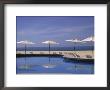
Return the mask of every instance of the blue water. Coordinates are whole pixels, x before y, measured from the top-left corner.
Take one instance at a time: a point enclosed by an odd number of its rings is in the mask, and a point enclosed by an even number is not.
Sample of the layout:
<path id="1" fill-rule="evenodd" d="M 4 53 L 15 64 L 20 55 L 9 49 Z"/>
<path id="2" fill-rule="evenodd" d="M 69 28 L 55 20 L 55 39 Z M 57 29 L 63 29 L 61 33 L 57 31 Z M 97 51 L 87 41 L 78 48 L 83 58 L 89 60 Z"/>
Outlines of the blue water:
<path id="1" fill-rule="evenodd" d="M 89 63 L 79 62 L 73 61 L 66 59 L 65 59 L 62 57 L 26 57 L 26 58 L 24 57 L 20 58 L 22 57 L 18 58 L 17 57 L 16 68 L 16 73 L 19 74 L 94 74 L 94 65 L 93 63 Z"/>
<path id="2" fill-rule="evenodd" d="M 52 47 L 50 48 L 52 52 L 53 51 L 59 51 L 57 50 L 62 51 L 69 51 L 74 50 L 75 47 L 75 50 L 94 50 L 94 47 L 92 46 L 76 46 L 74 47 Z M 48 51 L 50 49 L 47 47 L 27 47 L 26 50 L 29 51 L 27 50 L 32 51 Z M 23 47 L 17 47 L 16 51 L 17 50 L 22 51 L 26 49 Z"/>

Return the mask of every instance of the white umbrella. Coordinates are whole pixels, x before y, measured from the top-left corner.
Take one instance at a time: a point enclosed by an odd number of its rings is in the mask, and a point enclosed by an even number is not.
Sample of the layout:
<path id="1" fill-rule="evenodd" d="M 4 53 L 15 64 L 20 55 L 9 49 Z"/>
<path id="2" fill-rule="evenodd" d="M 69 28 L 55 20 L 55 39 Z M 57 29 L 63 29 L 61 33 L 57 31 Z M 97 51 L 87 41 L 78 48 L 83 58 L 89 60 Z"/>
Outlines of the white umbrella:
<path id="1" fill-rule="evenodd" d="M 49 41 L 45 41 L 41 43 L 48 44 L 49 46 L 49 55 L 50 53 L 50 44 L 60 44 L 55 42 L 56 41 L 53 41 L 47 40 Z"/>
<path id="2" fill-rule="evenodd" d="M 72 40 L 67 40 L 65 41 L 76 42 L 77 43 L 78 41 L 78 43 L 83 41 L 76 39 L 70 39 Z"/>
<path id="3" fill-rule="evenodd" d="M 87 38 L 82 40 L 82 42 L 94 42 L 94 36 L 91 36 Z M 93 50 L 92 49 L 92 51 L 93 51 Z M 93 52 L 92 53 L 93 55 Z"/>
<path id="4" fill-rule="evenodd" d="M 94 42 L 94 38 L 95 37 L 91 36 L 87 38 L 82 40 L 82 42 L 92 42 L 90 41 Z"/>
<path id="5" fill-rule="evenodd" d="M 64 40 L 67 41 L 75 43 L 73 44 L 80 43 L 84 43 L 84 42 L 78 39 L 71 39 L 69 40 Z M 74 45 L 74 49 L 75 51 L 75 47 Z"/>
<path id="6" fill-rule="evenodd" d="M 25 40 L 26 41 L 20 41 L 16 43 L 25 44 L 35 44 L 35 43 Z"/>
<path id="7" fill-rule="evenodd" d="M 29 44 L 36 44 L 34 43 L 26 40 L 24 41 L 20 41 L 16 43 L 20 44 L 24 44 L 25 46 L 25 56 L 26 54 L 26 45 Z"/>
<path id="8" fill-rule="evenodd" d="M 17 42 L 17 44 L 21 44 L 25 45 L 25 64 L 24 66 L 20 66 L 19 68 L 24 69 L 29 69 L 29 66 L 26 65 L 26 49 L 27 45 L 26 47 L 27 43 L 28 45 L 31 44 L 36 44 L 30 41 L 24 40 L 26 41 L 21 41 Z"/>

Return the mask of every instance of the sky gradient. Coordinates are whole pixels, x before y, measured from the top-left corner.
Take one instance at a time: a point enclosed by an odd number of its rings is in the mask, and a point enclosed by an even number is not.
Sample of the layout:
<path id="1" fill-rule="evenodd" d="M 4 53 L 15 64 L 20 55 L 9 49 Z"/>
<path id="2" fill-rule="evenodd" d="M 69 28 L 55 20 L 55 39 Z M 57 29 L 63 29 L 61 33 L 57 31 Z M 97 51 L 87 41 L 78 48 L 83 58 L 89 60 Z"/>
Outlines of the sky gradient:
<path id="1" fill-rule="evenodd" d="M 65 46 L 70 47 L 68 46 L 73 46 L 73 43 L 64 41 L 70 39 L 76 39 L 76 38 L 81 40 L 91 36 L 94 36 L 94 17 L 92 16 L 18 16 L 17 15 L 16 20 L 17 42 L 20 41 L 24 40 L 28 40 L 37 44 L 31 46 L 38 47 L 45 47 L 46 45 L 41 42 L 43 42 L 47 40 L 51 40 L 55 41 L 59 43 L 60 44 L 56 46 Z M 93 45 L 92 43 L 88 43 L 85 45 Z M 18 47 L 23 45 L 18 44 L 20 45 L 17 44 L 17 48 Z M 80 44 L 83 45 L 85 44 Z M 57 45 L 52 45 L 55 46 Z"/>

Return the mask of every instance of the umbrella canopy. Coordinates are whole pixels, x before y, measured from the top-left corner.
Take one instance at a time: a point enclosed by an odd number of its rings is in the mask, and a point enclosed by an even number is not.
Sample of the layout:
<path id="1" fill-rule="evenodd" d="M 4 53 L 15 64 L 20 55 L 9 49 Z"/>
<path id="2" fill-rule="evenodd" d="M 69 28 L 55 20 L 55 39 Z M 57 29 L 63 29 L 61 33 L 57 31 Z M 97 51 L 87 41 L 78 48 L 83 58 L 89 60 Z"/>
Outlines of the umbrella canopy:
<path id="1" fill-rule="evenodd" d="M 66 40 L 64 41 L 68 41 L 77 43 L 84 42 L 78 39 L 72 39 L 70 40 Z"/>
<path id="2" fill-rule="evenodd" d="M 95 37 L 91 36 L 87 38 L 82 40 L 84 42 L 92 42 L 90 41 L 94 42 L 94 38 Z"/>
<path id="3" fill-rule="evenodd" d="M 50 44 L 60 44 L 55 42 L 56 41 L 51 41 L 47 40 L 49 41 L 45 41 L 41 43 Z"/>
<path id="4" fill-rule="evenodd" d="M 35 44 L 35 43 L 25 40 L 26 41 L 20 41 L 16 43 L 20 44 Z"/>

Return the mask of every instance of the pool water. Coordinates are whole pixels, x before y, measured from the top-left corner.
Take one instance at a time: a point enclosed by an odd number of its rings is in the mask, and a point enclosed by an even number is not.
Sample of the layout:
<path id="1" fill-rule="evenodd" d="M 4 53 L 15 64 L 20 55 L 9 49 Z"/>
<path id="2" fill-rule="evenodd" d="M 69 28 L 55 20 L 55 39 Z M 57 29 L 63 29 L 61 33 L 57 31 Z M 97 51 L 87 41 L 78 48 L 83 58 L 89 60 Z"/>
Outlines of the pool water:
<path id="1" fill-rule="evenodd" d="M 94 74 L 94 65 L 93 63 L 81 62 L 77 62 L 73 60 L 64 59 L 63 57 L 19 57 L 21 58 L 17 58 L 16 63 L 16 74 Z"/>

